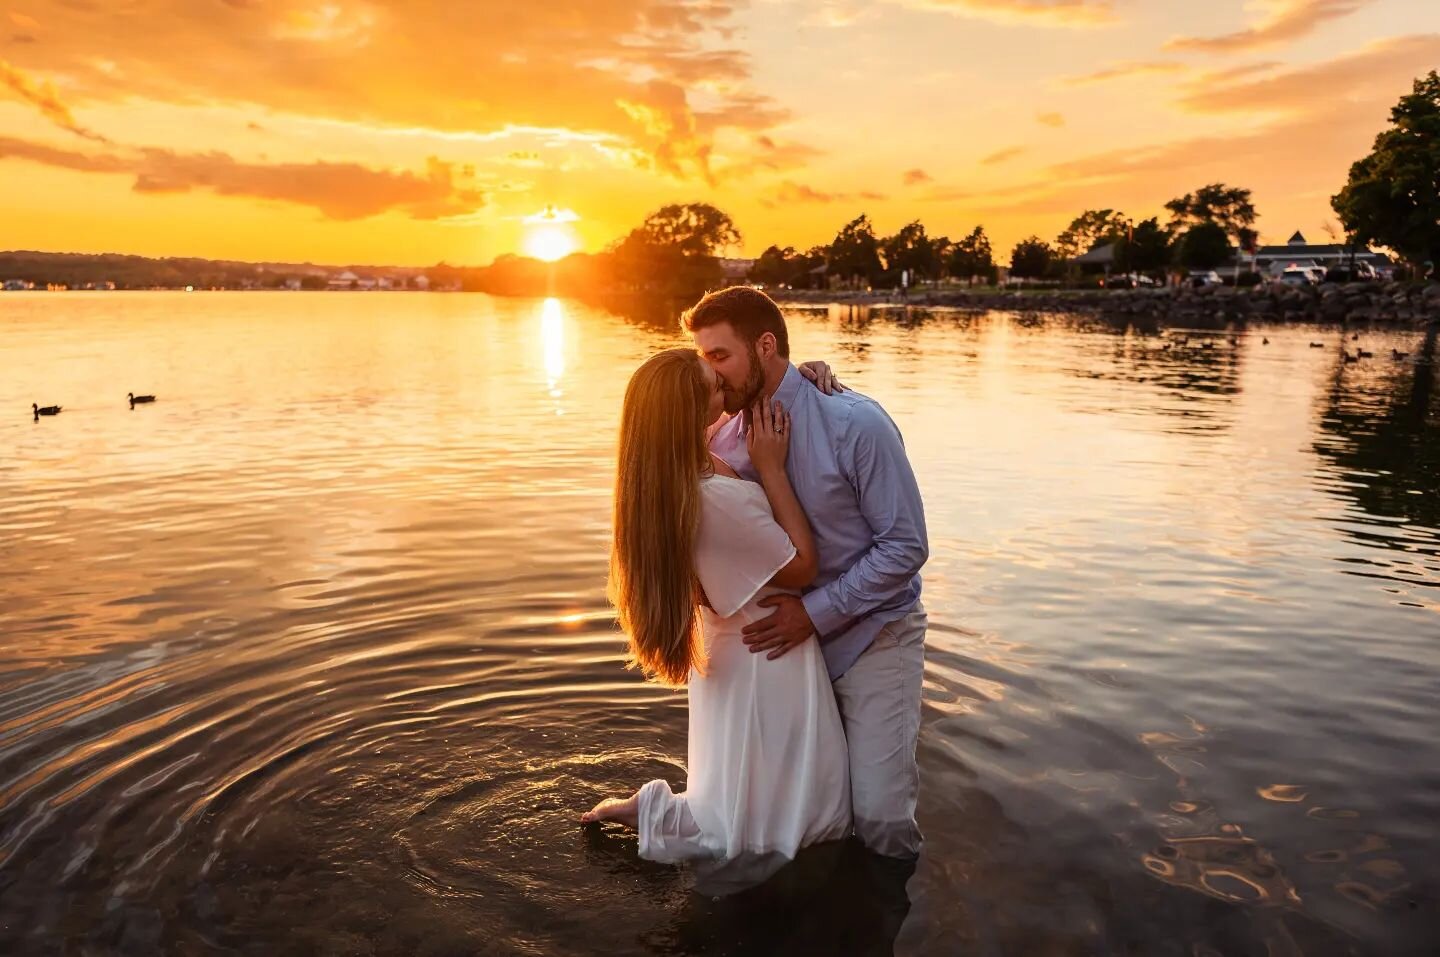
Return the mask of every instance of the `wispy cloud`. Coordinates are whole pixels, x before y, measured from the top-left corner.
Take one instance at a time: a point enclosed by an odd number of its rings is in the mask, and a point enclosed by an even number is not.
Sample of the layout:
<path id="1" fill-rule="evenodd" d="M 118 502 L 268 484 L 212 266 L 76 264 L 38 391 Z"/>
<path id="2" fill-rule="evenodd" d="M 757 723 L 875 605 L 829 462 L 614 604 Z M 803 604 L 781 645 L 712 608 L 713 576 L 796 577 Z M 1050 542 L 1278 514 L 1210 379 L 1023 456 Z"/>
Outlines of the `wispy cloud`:
<path id="1" fill-rule="evenodd" d="M 903 185 L 908 186 L 932 182 L 934 178 L 923 169 L 917 168 L 913 168 L 905 171 L 902 177 Z"/>
<path id="2" fill-rule="evenodd" d="M 1180 101 L 1183 108 L 1196 113 L 1322 113 L 1341 100 L 1352 102 L 1392 98 L 1405 87 L 1405 78 L 1416 76 L 1440 63 L 1440 33 L 1393 38 L 1375 42 L 1359 50 L 1327 61 L 1291 70 L 1276 70 L 1275 64 L 1256 64 L 1208 74 L 1187 85 L 1187 92 Z"/>
<path id="3" fill-rule="evenodd" d="M 100 142 L 108 142 L 105 137 L 81 126 L 75 119 L 66 105 L 61 99 L 53 84 L 47 81 L 36 80 L 9 63 L 0 60 L 0 82 L 25 101 L 36 107 L 45 117 L 58 126 L 76 135 Z"/>
<path id="4" fill-rule="evenodd" d="M 1095 27 L 1112 25 L 1119 21 L 1113 0 L 894 0 L 906 6 L 943 12 L 1003 23 L 1013 23 L 1065 27 Z"/>
<path id="5" fill-rule="evenodd" d="M 1066 77 L 1062 79 L 1062 83 L 1072 86 L 1081 86 L 1136 77 L 1183 72 L 1187 69 L 1186 65 L 1170 61 L 1126 61 L 1114 63 L 1095 72 Z"/>
<path id="6" fill-rule="evenodd" d="M 1029 147 L 1021 146 L 1014 146 L 997 151 L 986 156 L 980 160 L 981 165 L 997 165 L 1019 156 L 1026 152 Z"/>
<path id="7" fill-rule="evenodd" d="M 1054 128 L 1059 128 L 1065 126 L 1065 118 L 1060 112 L 1045 112 L 1036 115 L 1036 121 L 1042 125 Z"/>
<path id="8" fill-rule="evenodd" d="M 714 181 L 709 159 L 724 131 L 763 132 L 784 121 L 788 111 L 752 85 L 750 54 L 726 44 L 735 10 L 720 0 L 617 0 L 509 5 L 492 2 L 426 6 L 398 0 L 276 0 L 198 4 L 191 0 L 147 0 L 143 13 L 126 4 L 16 0 L 12 23 L 36 23 L 40 43 L 6 46 L 11 67 L 2 80 L 71 131 L 86 136 L 47 87 L 25 82 L 26 70 L 60 76 L 89 104 L 133 100 L 190 105 L 212 103 L 366 126 L 474 134 L 514 127 L 545 127 L 590 132 L 620 141 L 653 169 L 671 177 Z"/>
<path id="9" fill-rule="evenodd" d="M 887 199 L 886 195 L 872 191 L 846 192 L 822 190 L 789 180 L 783 180 L 770 196 L 761 200 L 763 204 L 771 207 L 788 204 L 807 203 L 827 204 L 839 202 L 852 202 L 857 200 L 882 201 Z"/>
<path id="10" fill-rule="evenodd" d="M 241 162 L 224 153 L 182 153 L 156 148 L 93 154 L 0 136 L 0 159 L 14 158 L 79 171 L 132 175 L 135 192 L 152 194 L 208 191 L 217 195 L 277 201 L 311 207 L 332 220 L 354 220 L 393 211 L 415 219 L 428 220 L 469 213 L 485 204 L 484 192 L 466 184 L 468 170 L 430 157 L 423 172 L 377 169 L 346 162 L 286 163 L 270 164 Z"/>
<path id="11" fill-rule="evenodd" d="M 1172 50 L 1189 50 L 1214 53 L 1231 53 L 1281 44 L 1310 35 L 1327 22 L 1345 17 L 1370 4 L 1374 0 L 1256 0 L 1250 5 L 1264 14 L 1259 22 L 1248 28 L 1223 35 L 1204 37 L 1177 37 L 1167 42 L 1164 48 Z"/>

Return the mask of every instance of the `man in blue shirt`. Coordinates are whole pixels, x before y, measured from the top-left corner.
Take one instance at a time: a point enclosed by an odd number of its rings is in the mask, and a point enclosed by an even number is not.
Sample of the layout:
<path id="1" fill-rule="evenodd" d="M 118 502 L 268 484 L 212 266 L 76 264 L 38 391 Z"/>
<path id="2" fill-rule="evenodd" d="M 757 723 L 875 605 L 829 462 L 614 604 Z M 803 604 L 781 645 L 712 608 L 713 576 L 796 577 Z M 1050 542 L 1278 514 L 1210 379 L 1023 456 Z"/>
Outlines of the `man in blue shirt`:
<path id="1" fill-rule="evenodd" d="M 922 500 L 897 427 L 876 401 L 849 390 L 830 395 L 810 387 L 789 360 L 788 330 L 776 304 L 762 292 L 748 287 L 731 287 L 707 295 L 681 318 L 698 349 L 723 381 L 726 411 L 734 415 L 712 435 L 710 449 L 744 478 L 757 479 L 746 450 L 745 428 L 748 409 L 762 396 L 782 404 L 793 424 L 786 470 L 814 531 L 819 557 L 818 577 L 804 596 L 775 595 L 760 602 L 777 610 L 768 618 L 744 628 L 750 651 L 776 657 L 818 635 L 846 732 L 856 834 L 868 849 L 889 857 L 914 858 L 922 840 L 914 818 L 919 779 L 915 756 L 919 725 L 926 617 L 920 602 L 920 569 L 929 555 Z"/>

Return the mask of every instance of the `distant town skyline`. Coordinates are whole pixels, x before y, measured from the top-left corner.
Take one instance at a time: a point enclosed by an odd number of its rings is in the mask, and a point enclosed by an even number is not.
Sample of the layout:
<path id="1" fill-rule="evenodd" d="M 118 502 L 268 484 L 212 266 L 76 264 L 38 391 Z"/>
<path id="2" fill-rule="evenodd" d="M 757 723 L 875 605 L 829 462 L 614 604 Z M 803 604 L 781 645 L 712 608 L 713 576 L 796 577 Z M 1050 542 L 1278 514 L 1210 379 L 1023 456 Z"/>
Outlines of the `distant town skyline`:
<path id="1" fill-rule="evenodd" d="M 328 263 L 482 264 L 509 252 L 553 258 L 573 249 L 598 251 L 664 203 L 702 201 L 724 208 L 746 236 L 736 255 L 755 256 L 767 245 L 820 245 L 862 211 L 885 233 L 915 219 L 953 239 L 982 223 L 1002 259 L 1017 240 L 1033 233 L 1050 240 L 1083 208 L 1116 207 L 1137 218 L 1163 214 L 1164 201 L 1215 180 L 1252 189 L 1264 242 L 1282 244 L 1295 229 L 1322 243 L 1335 219 L 1328 204 L 1414 78 L 1440 63 L 1440 5 L 1430 0 L 1224 0 L 1203 6 L 1171 0 L 894 0 L 880 2 L 761 0 L 733 6 L 708 0 L 570 0 L 530 5 L 361 2 L 151 0 L 137 8 L 15 0 L 0 15 L 0 172 L 7 207 L 0 248 Z"/>

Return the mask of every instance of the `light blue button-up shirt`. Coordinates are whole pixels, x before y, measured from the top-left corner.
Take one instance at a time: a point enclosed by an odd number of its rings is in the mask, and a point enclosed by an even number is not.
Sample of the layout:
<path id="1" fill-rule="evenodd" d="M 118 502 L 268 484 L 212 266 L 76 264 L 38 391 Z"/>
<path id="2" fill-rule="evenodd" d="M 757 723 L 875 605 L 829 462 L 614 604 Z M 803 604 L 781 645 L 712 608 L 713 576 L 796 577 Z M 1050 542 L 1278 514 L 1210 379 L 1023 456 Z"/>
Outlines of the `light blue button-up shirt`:
<path id="1" fill-rule="evenodd" d="M 786 470 L 814 533 L 818 552 L 818 575 L 801 599 L 820 638 L 831 681 L 845 674 L 885 625 L 913 610 L 922 592 L 919 570 L 928 557 L 928 541 L 920 493 L 897 427 L 877 402 L 852 390 L 828 396 L 812 386 L 791 364 L 774 396 L 791 415 L 792 428 Z M 738 414 L 722 425 L 711 438 L 710 449 L 744 478 L 759 481 L 747 452 L 743 416 Z"/>

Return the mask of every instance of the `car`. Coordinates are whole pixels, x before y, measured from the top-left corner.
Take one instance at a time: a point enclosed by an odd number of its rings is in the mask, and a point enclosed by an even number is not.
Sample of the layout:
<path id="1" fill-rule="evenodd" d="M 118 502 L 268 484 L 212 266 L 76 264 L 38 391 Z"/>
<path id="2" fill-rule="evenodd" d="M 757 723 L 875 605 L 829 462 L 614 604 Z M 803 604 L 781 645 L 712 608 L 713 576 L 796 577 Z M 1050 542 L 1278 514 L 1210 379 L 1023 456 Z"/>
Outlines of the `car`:
<path id="1" fill-rule="evenodd" d="M 1314 277 L 1308 270 L 1298 269 L 1284 269 L 1279 276 L 1279 281 L 1284 284 L 1291 285 L 1305 286 L 1314 284 Z"/>
<path id="2" fill-rule="evenodd" d="M 1213 270 L 1202 272 L 1191 272 L 1188 278 L 1188 282 L 1194 287 L 1214 286 L 1223 285 L 1224 281 L 1220 275 Z"/>
<path id="3" fill-rule="evenodd" d="M 1326 270 L 1324 278 L 1325 282 L 1338 282 L 1373 281 L 1377 278 L 1375 270 L 1367 263 L 1359 261 L 1352 264 L 1336 265 Z"/>
<path id="4" fill-rule="evenodd" d="M 1159 285 L 1157 281 L 1150 277 L 1143 274 L 1132 273 L 1110 275 L 1101 282 L 1106 289 L 1128 289 L 1154 287 Z"/>

